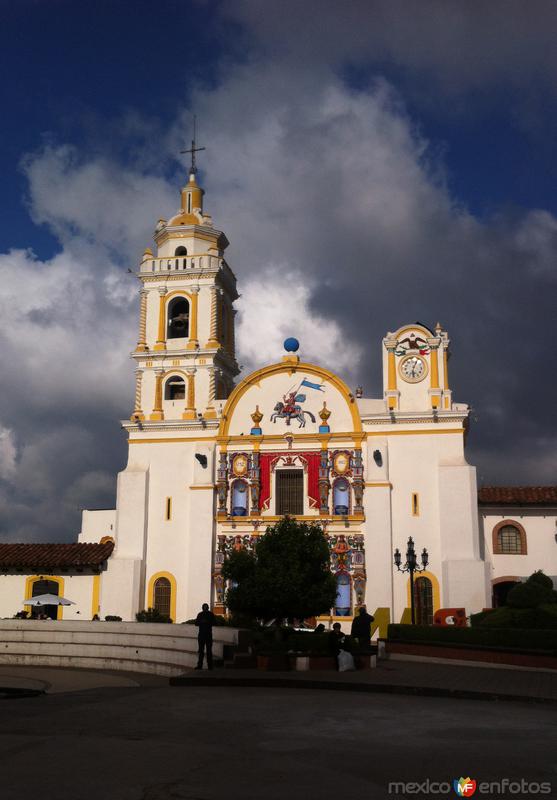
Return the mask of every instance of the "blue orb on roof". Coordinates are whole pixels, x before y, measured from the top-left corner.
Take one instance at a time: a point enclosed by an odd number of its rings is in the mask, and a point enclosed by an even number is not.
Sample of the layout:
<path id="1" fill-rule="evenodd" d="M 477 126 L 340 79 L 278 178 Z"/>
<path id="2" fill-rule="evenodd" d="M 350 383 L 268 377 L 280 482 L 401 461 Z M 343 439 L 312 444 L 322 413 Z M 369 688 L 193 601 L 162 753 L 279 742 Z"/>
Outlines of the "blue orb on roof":
<path id="1" fill-rule="evenodd" d="M 283 344 L 284 348 L 287 352 L 294 352 L 298 351 L 300 345 L 298 340 L 294 337 L 290 337 L 285 340 Z"/>

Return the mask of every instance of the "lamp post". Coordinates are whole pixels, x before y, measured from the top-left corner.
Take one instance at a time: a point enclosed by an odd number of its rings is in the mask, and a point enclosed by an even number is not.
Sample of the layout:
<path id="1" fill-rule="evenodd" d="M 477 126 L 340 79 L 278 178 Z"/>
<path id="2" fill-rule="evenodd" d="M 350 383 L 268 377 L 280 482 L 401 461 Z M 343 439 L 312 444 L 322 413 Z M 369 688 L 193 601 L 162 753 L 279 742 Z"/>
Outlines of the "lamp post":
<path id="1" fill-rule="evenodd" d="M 412 537 L 409 537 L 407 545 L 406 558 L 406 562 L 402 568 L 401 563 L 402 559 L 400 551 L 397 547 L 394 554 L 394 562 L 399 572 L 408 572 L 410 576 L 411 619 L 412 625 L 415 625 L 415 610 L 414 587 L 414 573 L 424 571 L 428 565 L 429 561 L 429 557 L 426 548 L 423 548 L 421 555 L 422 568 L 417 566 L 417 558 Z"/>

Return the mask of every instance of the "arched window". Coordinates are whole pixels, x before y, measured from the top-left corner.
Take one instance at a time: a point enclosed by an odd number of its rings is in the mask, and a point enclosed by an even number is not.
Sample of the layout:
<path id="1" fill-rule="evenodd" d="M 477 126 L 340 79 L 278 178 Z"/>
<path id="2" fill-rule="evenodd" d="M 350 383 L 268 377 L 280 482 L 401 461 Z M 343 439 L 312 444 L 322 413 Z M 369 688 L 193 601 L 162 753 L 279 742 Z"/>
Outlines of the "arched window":
<path id="1" fill-rule="evenodd" d="M 348 480 L 345 478 L 340 478 L 335 481 L 333 488 L 333 502 L 334 514 L 339 515 L 346 515 L 349 513 L 350 505 L 350 488 Z"/>
<path id="2" fill-rule="evenodd" d="M 494 554 L 502 554 L 527 555 L 527 545 L 526 532 L 521 524 L 513 520 L 504 520 L 495 526 L 493 533 L 493 550 Z"/>
<path id="3" fill-rule="evenodd" d="M 154 580 L 153 597 L 154 608 L 162 614 L 170 617 L 171 601 L 171 583 L 167 578 L 161 577 Z"/>
<path id="4" fill-rule="evenodd" d="M 180 246 L 176 248 L 175 252 L 175 256 L 185 256 L 187 255 L 187 251 L 186 247 L 182 246 Z"/>
<path id="5" fill-rule="evenodd" d="M 419 577 L 414 582 L 414 596 L 416 620 L 416 624 L 421 625 L 433 625 L 433 592 L 432 583 L 430 579 L 426 577 Z"/>
<path id="6" fill-rule="evenodd" d="M 246 482 L 242 480 L 237 480 L 232 484 L 231 501 L 232 516 L 246 516 L 248 511 L 248 486 Z"/>
<path id="7" fill-rule="evenodd" d="M 351 611 L 351 583 L 349 574 L 345 572 L 339 572 L 336 577 L 337 589 L 337 593 L 334 611 L 335 616 L 349 616 Z"/>
<path id="8" fill-rule="evenodd" d="M 168 308 L 168 330 L 167 339 L 178 338 L 184 338 L 189 336 L 189 303 L 184 297 L 176 297 L 170 301 Z"/>
<path id="9" fill-rule="evenodd" d="M 182 377 L 176 376 L 171 376 L 166 382 L 164 396 L 165 400 L 180 400 L 185 399 L 185 383 Z"/>

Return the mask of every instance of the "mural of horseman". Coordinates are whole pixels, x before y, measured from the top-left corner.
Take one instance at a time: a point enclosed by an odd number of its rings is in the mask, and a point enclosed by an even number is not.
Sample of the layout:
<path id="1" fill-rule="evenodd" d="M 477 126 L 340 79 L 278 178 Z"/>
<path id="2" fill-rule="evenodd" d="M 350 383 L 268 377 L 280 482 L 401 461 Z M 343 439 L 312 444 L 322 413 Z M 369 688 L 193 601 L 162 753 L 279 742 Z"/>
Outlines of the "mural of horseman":
<path id="1" fill-rule="evenodd" d="M 324 391 L 323 385 L 319 384 L 313 383 L 304 378 L 300 384 L 294 391 L 290 390 L 283 396 L 283 400 L 278 402 L 275 406 L 270 418 L 273 423 L 278 419 L 285 419 L 287 425 L 290 425 L 291 420 L 298 420 L 300 428 L 305 427 L 306 423 L 305 417 L 306 413 L 314 424 L 317 418 L 309 411 L 302 408 L 300 404 L 306 401 L 306 394 L 299 394 L 299 390 L 304 386 L 319 391 Z"/>

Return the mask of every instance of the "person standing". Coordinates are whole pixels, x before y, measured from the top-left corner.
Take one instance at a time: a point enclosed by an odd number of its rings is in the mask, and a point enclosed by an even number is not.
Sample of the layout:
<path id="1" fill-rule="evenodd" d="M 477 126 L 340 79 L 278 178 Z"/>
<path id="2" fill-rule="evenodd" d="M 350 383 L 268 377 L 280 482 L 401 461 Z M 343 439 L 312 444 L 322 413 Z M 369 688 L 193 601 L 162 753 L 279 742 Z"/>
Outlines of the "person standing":
<path id="1" fill-rule="evenodd" d="M 353 619 L 351 630 L 351 635 L 357 639 L 361 647 L 370 648 L 371 644 L 371 625 L 374 620 L 373 616 L 367 613 L 365 606 L 359 608 L 359 615 Z"/>
<path id="2" fill-rule="evenodd" d="M 207 666 L 210 671 L 213 667 L 212 652 L 212 630 L 215 620 L 214 614 L 209 609 L 209 605 L 205 602 L 202 606 L 202 610 L 197 616 L 195 624 L 198 628 L 198 663 L 195 669 L 199 670 L 203 668 L 203 656 L 205 651 L 207 662 Z"/>

